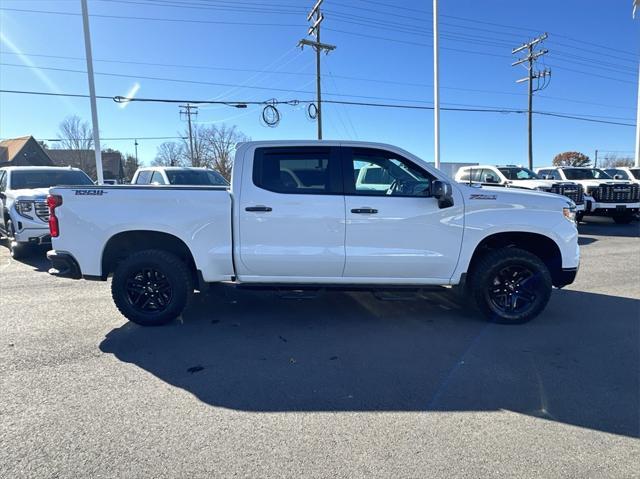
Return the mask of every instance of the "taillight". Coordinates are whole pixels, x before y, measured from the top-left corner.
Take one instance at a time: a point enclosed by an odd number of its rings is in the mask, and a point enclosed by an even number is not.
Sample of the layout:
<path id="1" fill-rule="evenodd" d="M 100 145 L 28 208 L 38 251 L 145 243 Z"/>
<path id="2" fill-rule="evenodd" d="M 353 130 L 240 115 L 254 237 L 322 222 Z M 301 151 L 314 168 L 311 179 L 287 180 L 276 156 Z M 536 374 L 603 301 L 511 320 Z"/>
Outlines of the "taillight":
<path id="1" fill-rule="evenodd" d="M 57 217 L 55 215 L 55 209 L 62 204 L 62 197 L 58 195 L 48 195 L 47 200 L 47 205 L 49 209 L 49 228 L 51 237 L 59 237 L 59 225 Z"/>

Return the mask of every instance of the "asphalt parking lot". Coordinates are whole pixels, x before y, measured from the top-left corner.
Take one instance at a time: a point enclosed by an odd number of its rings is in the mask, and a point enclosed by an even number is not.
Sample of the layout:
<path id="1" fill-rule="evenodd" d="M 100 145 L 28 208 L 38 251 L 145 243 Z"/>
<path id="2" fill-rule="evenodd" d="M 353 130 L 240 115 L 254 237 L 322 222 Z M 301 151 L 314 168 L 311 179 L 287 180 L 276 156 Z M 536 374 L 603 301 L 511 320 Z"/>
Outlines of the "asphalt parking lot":
<path id="1" fill-rule="evenodd" d="M 428 477 L 573 477 L 577 478 L 640 477 L 640 224 L 616 225 L 603 219 L 580 227 L 583 258 L 576 284 L 554 293 L 546 312 L 531 323 L 519 326 L 491 325 L 461 306 L 449 292 L 426 293 L 419 298 L 389 295 L 381 299 L 367 293 L 329 293 L 310 299 L 287 299 L 270 292 L 246 292 L 223 287 L 197 296 L 181 320 L 162 328 L 143 328 L 127 323 L 112 304 L 108 283 L 66 280 L 49 276 L 43 253 L 23 263 L 11 260 L 5 247 L 0 247 L 0 477 Z"/>

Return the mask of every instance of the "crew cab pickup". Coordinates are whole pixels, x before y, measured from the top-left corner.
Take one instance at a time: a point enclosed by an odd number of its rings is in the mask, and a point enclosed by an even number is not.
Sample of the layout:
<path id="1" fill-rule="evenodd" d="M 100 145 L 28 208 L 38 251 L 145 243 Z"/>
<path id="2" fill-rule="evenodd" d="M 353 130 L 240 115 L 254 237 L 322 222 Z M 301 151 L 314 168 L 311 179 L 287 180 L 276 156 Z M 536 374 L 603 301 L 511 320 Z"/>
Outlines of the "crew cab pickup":
<path id="1" fill-rule="evenodd" d="M 16 259 L 28 255 L 30 245 L 45 245 L 50 243 L 50 239 L 48 222 L 49 212 L 46 202 L 48 191 L 51 186 L 68 184 L 91 185 L 93 181 L 82 170 L 68 167 L 48 167 L 18 166 L 0 168 L 0 231 L 7 237 L 11 256 Z"/>
<path id="2" fill-rule="evenodd" d="M 489 320 L 516 324 L 533 318 L 545 308 L 554 286 L 561 287 L 573 282 L 579 265 L 579 250 L 572 202 L 561 196 L 544 192 L 459 185 L 417 157 L 397 147 L 375 143 L 320 141 L 245 142 L 237 147 L 230 190 L 224 187 L 152 186 L 90 186 L 51 188 L 48 200 L 53 248 L 48 254 L 53 266 L 50 273 L 69 277 L 105 280 L 112 274 L 111 292 L 117 308 L 131 321 L 145 326 L 167 323 L 181 314 L 194 290 L 203 291 L 210 283 L 230 282 L 243 287 L 289 289 L 420 287 L 430 285 L 459 285 L 458 291 L 466 291 Z M 358 184 L 359 171 L 374 165 L 384 170 L 374 189 Z"/>
<path id="3" fill-rule="evenodd" d="M 573 181 L 583 186 L 589 198 L 586 203 L 585 215 L 606 216 L 611 217 L 617 224 L 629 224 L 640 210 L 640 184 L 631 181 L 615 179 L 601 169 L 589 167 L 547 167 L 537 169 L 537 173 L 546 178 L 568 181 Z"/>
<path id="4" fill-rule="evenodd" d="M 585 196 L 583 187 L 575 182 L 543 179 L 530 169 L 521 166 L 511 165 L 499 166 L 486 165 L 460 167 L 455 176 L 455 181 L 490 186 L 499 186 L 537 190 L 566 196 L 576 204 L 576 216 L 577 222 L 581 220 L 585 210 Z"/>

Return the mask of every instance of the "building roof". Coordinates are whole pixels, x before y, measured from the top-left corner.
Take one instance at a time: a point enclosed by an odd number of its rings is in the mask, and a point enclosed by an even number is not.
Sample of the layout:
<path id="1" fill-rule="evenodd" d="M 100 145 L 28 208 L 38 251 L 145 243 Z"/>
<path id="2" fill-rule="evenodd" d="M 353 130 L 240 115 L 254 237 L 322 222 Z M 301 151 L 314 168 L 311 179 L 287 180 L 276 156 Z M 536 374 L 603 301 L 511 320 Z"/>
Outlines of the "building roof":
<path id="1" fill-rule="evenodd" d="M 31 135 L 0 141 L 0 163 L 9 162 L 13 160 L 15 156 L 19 153 L 32 136 Z"/>

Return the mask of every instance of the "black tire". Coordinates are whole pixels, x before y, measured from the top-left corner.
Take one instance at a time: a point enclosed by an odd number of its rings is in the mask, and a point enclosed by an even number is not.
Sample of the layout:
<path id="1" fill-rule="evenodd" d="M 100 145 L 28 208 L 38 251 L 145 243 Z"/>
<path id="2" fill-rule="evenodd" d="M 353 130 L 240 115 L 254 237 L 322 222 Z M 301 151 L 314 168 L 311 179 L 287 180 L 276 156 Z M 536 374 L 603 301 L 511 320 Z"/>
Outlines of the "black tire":
<path id="1" fill-rule="evenodd" d="M 631 214 L 626 214 L 628 215 L 614 216 L 613 218 L 616 224 L 630 224 L 633 220 L 633 215 Z"/>
<path id="2" fill-rule="evenodd" d="M 575 218 L 575 220 L 577 224 L 582 222 L 584 218 L 584 212 L 577 212 Z"/>
<path id="3" fill-rule="evenodd" d="M 187 305 L 193 293 L 193 287 L 192 276 L 186 264 L 179 258 L 173 254 L 162 250 L 144 250 L 132 254 L 119 264 L 114 273 L 111 287 L 112 297 L 118 309 L 128 320 L 143 326 L 157 326 L 167 324 L 180 315 Z"/>
<path id="4" fill-rule="evenodd" d="M 531 320 L 541 313 L 548 303 L 552 289 L 552 280 L 549 270 L 539 257 L 527 251 L 517 248 L 503 248 L 488 252 L 477 261 L 472 272 L 469 286 L 471 294 L 477 307 L 489 321 L 504 324 L 520 324 Z"/>
<path id="5" fill-rule="evenodd" d="M 15 242 L 15 230 L 12 221 L 8 220 L 6 224 L 7 226 L 7 241 L 9 249 L 10 255 L 14 260 L 19 260 L 29 255 L 30 250 L 29 245 L 22 244 Z"/>

